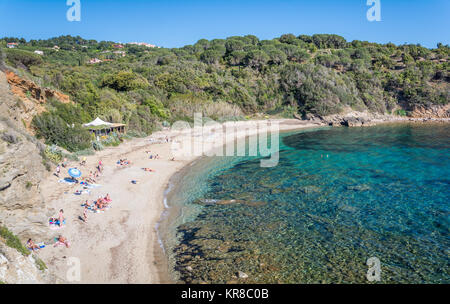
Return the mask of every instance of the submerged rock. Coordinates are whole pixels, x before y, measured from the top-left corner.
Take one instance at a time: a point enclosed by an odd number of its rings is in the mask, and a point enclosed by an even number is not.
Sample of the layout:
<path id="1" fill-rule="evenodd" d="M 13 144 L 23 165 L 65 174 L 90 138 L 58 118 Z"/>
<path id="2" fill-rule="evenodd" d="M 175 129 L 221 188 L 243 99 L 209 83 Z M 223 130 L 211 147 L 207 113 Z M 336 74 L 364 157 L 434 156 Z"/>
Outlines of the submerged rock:
<path id="1" fill-rule="evenodd" d="M 249 276 L 245 273 L 241 271 L 238 272 L 238 277 L 242 279 L 247 279 Z"/>
<path id="2" fill-rule="evenodd" d="M 308 186 L 302 187 L 301 186 L 300 191 L 304 192 L 306 194 L 316 193 L 320 192 L 320 188 L 316 186 L 310 185 L 312 186 Z"/>
<path id="3" fill-rule="evenodd" d="M 345 187 L 348 189 L 346 190 L 361 191 L 366 191 L 371 190 L 371 187 L 369 185 L 363 184 L 361 185 L 349 186 Z"/>

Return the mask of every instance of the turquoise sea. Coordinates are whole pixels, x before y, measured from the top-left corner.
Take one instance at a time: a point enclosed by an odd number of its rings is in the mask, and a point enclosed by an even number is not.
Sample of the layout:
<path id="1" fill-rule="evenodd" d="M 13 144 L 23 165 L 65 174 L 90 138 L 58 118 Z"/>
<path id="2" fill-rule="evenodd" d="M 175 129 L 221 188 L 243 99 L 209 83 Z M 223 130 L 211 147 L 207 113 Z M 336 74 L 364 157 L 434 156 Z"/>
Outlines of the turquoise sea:
<path id="1" fill-rule="evenodd" d="M 206 282 L 211 283 L 241 282 L 246 283 L 367 283 L 367 258 L 376 257 L 381 261 L 381 283 L 450 283 L 450 233 L 450 124 L 397 124 L 362 128 L 323 128 L 280 134 L 280 164 L 273 168 L 261 168 L 259 157 L 226 157 L 204 158 L 185 169 L 176 179 L 168 197 L 172 215 L 167 221 L 166 233 L 162 238 L 173 278 L 188 283 Z M 249 275 L 248 279 L 239 279 L 235 276 L 239 270 Z"/>

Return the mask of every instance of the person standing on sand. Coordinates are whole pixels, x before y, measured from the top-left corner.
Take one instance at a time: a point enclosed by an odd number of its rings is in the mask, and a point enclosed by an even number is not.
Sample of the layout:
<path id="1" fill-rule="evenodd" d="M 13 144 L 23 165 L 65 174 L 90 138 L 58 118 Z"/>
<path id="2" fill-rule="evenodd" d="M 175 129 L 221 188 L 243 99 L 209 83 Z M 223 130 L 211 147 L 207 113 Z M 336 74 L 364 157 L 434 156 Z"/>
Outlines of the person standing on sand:
<path id="1" fill-rule="evenodd" d="M 98 168 L 98 173 L 102 173 L 103 167 L 101 159 L 98 164 L 97 170 Z"/>
<path id="2" fill-rule="evenodd" d="M 58 217 L 59 221 L 59 226 L 62 227 L 63 225 L 63 223 L 65 219 L 63 213 L 64 215 L 64 212 L 62 208 L 59 212 L 59 219 Z"/>
<path id="3" fill-rule="evenodd" d="M 88 219 L 87 215 L 88 209 L 89 208 L 87 203 L 84 208 L 83 215 L 84 222 L 87 223 Z"/>

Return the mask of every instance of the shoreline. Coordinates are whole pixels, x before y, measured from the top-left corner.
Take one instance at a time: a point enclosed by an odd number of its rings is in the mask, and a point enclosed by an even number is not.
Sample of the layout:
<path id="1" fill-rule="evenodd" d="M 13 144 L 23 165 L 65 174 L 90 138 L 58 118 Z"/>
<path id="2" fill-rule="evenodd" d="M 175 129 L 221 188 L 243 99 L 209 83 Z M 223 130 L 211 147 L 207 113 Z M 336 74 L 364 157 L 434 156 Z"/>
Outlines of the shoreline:
<path id="1" fill-rule="evenodd" d="M 68 222 L 66 226 L 54 232 L 55 236 L 61 234 L 68 238 L 71 243 L 71 248 L 54 248 L 50 245 L 37 254 L 48 266 L 50 273 L 56 276 L 56 282 L 67 283 L 66 277 L 69 270 L 68 257 L 74 257 L 80 259 L 81 273 L 81 281 L 73 283 L 174 283 L 170 277 L 168 266 L 168 257 L 161 245 L 159 230 L 164 219 L 165 212 L 170 212 L 170 208 L 165 201 L 169 192 L 170 182 L 175 175 L 201 157 L 193 156 L 186 159 L 171 161 L 171 143 L 150 143 L 149 138 L 159 139 L 167 136 L 171 139 L 176 138 L 172 131 L 159 131 L 146 138 L 133 139 L 125 142 L 117 147 L 111 147 L 87 157 L 87 166 L 79 168 L 87 174 L 101 159 L 104 165 L 104 173 L 98 182 L 102 187 L 92 190 L 90 195 L 77 196 L 72 194 L 80 187 L 58 183 L 57 178 L 51 174 L 41 184 L 42 194 L 48 205 L 54 208 L 54 213 L 48 217 L 56 216 L 59 209 L 63 208 Z M 108 193 L 111 195 L 113 207 L 104 213 L 98 214 L 89 213 L 87 224 L 77 218 L 84 212 L 81 205 L 86 199 L 93 200 Z M 325 123 L 309 122 L 292 119 L 271 120 L 280 122 L 280 132 L 327 126 Z M 115 162 L 121 158 L 125 158 L 133 162 L 130 167 L 117 169 Z M 407 119 L 391 121 L 382 121 L 375 123 L 416 123 Z M 146 150 L 150 150 L 154 155 L 159 154 L 161 159 L 149 160 Z M 144 166 L 156 170 L 154 173 L 144 172 Z M 131 184 L 131 179 L 137 179 L 138 185 Z M 76 162 L 71 162 L 68 166 L 79 166 Z"/>
<path id="2" fill-rule="evenodd" d="M 55 281 L 61 283 L 169 283 L 167 264 L 167 259 L 159 245 L 157 226 L 165 209 L 164 202 L 164 195 L 171 177 L 199 157 L 191 156 L 186 159 L 171 161 L 171 143 L 151 143 L 149 138 L 162 139 L 167 136 L 172 140 L 178 133 L 169 130 L 156 132 L 149 137 L 129 140 L 116 147 L 109 147 L 91 156 L 86 156 L 86 166 L 81 168 L 78 162 L 69 162 L 67 167 L 62 170 L 61 178 L 66 177 L 67 168 L 77 167 L 83 172 L 83 176 L 89 175 L 89 171 L 93 171 L 99 160 L 103 162 L 104 172 L 97 182 L 101 187 L 92 189 L 89 195 L 74 196 L 75 191 L 80 189 L 80 185 L 70 185 L 58 182 L 59 178 L 49 173 L 41 183 L 41 193 L 47 205 L 52 211 L 48 218 L 57 216 L 59 210 L 63 209 L 67 224 L 62 228 L 51 232 L 54 238 L 61 234 L 71 242 L 71 248 L 53 247 L 53 240 L 35 240 L 39 242 L 44 241 L 48 246 L 37 254 L 47 264 L 50 273 L 55 276 Z M 88 222 L 84 223 L 80 218 L 83 213 L 82 203 L 86 200 L 92 201 L 107 194 L 112 198 L 112 208 L 103 213 L 88 213 Z M 67 274 L 71 269 L 70 258 L 75 258 L 79 260 L 81 275 L 81 281 L 67 281 Z M 277 120 L 280 124 L 280 129 L 299 129 L 316 125 L 294 120 Z M 123 158 L 130 160 L 133 164 L 125 168 L 117 168 L 116 161 Z M 153 155 L 159 154 L 160 159 L 150 160 L 146 152 L 149 149 Z M 151 168 L 157 172 L 146 172 L 141 168 Z M 132 184 L 130 180 L 137 180 L 138 184 Z"/>

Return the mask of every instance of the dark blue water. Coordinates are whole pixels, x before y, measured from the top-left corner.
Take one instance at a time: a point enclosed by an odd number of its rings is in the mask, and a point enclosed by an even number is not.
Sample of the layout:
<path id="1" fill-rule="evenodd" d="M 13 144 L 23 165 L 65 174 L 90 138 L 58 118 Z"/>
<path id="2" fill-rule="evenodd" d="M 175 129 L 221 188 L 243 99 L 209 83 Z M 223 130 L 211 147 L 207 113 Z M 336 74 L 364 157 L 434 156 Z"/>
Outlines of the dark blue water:
<path id="1" fill-rule="evenodd" d="M 176 271 L 182 281 L 222 283 L 231 282 L 264 283 L 365 283 L 368 269 L 366 262 L 369 257 L 377 257 L 381 262 L 381 283 L 450 283 L 449 265 L 450 175 L 450 126 L 445 124 L 427 125 L 404 124 L 363 128 L 337 128 L 283 135 L 279 165 L 273 168 L 261 168 L 259 158 L 241 159 L 210 174 L 196 195 L 186 195 L 184 205 L 200 209 L 196 217 L 178 226 L 178 243 L 173 250 Z M 248 279 L 242 280 L 235 277 L 239 270 L 249 275 Z M 215 163 L 210 161 L 210 170 Z"/>

